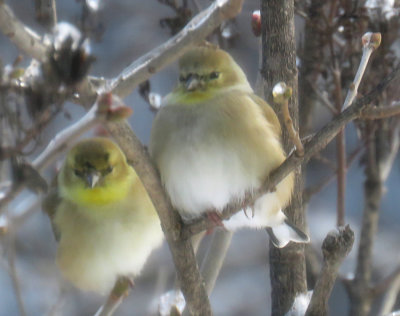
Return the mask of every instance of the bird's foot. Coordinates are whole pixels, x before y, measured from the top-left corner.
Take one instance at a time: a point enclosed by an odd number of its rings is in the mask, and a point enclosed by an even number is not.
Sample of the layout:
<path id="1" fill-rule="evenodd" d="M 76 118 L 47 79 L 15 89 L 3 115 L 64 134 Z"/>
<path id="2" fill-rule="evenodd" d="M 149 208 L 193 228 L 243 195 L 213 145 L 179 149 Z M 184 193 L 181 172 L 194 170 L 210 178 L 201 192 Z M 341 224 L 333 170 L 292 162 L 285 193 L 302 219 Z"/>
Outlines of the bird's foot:
<path id="1" fill-rule="evenodd" d="M 207 214 L 207 218 L 215 225 L 213 226 L 225 228 L 224 225 L 223 221 L 219 212 L 215 211 L 211 211 L 206 213 Z"/>
<path id="2" fill-rule="evenodd" d="M 252 208 L 246 207 L 248 208 L 244 207 L 243 206 L 243 211 L 245 215 L 248 219 L 250 219 L 254 218 L 255 215 L 255 211 L 253 206 Z M 249 217 L 248 211 L 249 213 L 249 208 L 251 210 L 251 214 Z"/>

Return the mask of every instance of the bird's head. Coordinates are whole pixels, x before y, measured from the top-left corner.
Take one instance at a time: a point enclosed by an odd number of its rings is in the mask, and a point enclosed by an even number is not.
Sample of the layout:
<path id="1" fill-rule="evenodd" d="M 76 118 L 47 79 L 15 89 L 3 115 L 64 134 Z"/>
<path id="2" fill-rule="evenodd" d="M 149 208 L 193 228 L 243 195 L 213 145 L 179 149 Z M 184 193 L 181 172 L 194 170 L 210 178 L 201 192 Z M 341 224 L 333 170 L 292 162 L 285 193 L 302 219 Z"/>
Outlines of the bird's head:
<path id="1" fill-rule="evenodd" d="M 203 45 L 192 48 L 179 60 L 179 82 L 175 92 L 187 101 L 201 101 L 212 97 L 219 93 L 231 88 L 238 87 L 243 87 L 250 90 L 251 89 L 244 73 L 242 70 L 228 53 L 210 44 Z"/>
<path id="2" fill-rule="evenodd" d="M 131 180 L 130 176 L 132 169 L 127 163 L 126 158 L 118 146 L 108 139 L 104 138 L 90 138 L 82 141 L 75 145 L 68 153 L 59 177 L 59 185 L 63 196 L 77 203 L 100 204 L 105 204 L 122 198 L 127 191 Z"/>

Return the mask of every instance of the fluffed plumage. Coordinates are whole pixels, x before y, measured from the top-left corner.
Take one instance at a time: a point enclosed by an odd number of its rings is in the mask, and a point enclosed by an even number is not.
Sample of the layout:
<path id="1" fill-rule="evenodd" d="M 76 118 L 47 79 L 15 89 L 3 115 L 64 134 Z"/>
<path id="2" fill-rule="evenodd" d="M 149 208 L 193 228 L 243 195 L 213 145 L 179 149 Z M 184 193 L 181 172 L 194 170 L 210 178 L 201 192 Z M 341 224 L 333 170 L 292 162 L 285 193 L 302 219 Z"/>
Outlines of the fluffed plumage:
<path id="1" fill-rule="evenodd" d="M 64 277 L 81 289 L 105 294 L 110 291 L 119 276 L 134 277 L 139 274 L 152 250 L 161 244 L 163 237 L 158 216 L 140 180 L 132 167 L 128 165 L 125 156 L 117 145 L 107 138 L 90 138 L 82 141 L 75 145 L 69 152 L 58 176 L 58 185 L 43 203 L 43 207 L 52 220 L 53 229 L 59 242 L 57 256 L 57 262 Z"/>
<path id="2" fill-rule="evenodd" d="M 241 200 L 247 192 L 256 191 L 266 179 L 271 171 L 279 166 L 285 159 L 285 154 L 281 146 L 279 121 L 274 111 L 265 101 L 255 95 L 243 71 L 228 53 L 211 45 L 207 45 L 194 48 L 184 55 L 179 62 L 180 73 L 179 84 L 163 101 L 163 105 L 157 114 L 153 124 L 149 149 L 161 175 L 162 181 L 173 204 L 185 220 L 191 220 L 213 209 L 220 211 L 232 200 Z M 308 241 L 308 237 L 298 229 L 293 229 L 293 225 L 286 225 L 287 219 L 282 210 L 290 202 L 295 176 L 291 173 L 276 186 L 276 191 L 265 194 L 256 201 L 254 207 L 254 218 L 251 211 L 238 213 L 224 223 L 225 227 L 233 230 L 245 227 L 260 228 L 270 227 L 269 231 L 273 242 L 277 247 L 283 247 L 290 241 L 303 242 Z"/>

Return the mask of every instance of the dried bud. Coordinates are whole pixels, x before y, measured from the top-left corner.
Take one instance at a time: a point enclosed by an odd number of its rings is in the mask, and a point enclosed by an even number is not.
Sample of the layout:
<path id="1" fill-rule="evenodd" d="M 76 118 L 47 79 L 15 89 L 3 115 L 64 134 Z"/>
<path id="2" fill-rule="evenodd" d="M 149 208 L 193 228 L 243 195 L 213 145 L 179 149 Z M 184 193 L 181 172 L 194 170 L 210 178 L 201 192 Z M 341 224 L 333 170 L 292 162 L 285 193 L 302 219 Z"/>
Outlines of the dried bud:
<path id="1" fill-rule="evenodd" d="M 56 27 L 54 31 L 53 42 L 53 48 L 50 54 L 49 60 L 54 72 L 60 81 L 69 85 L 75 84 L 81 81 L 86 75 L 92 63 L 95 59 L 90 53 L 89 40 L 84 38 L 78 29 L 71 24 L 63 22 L 61 22 Z"/>
<path id="2" fill-rule="evenodd" d="M 253 33 L 256 37 L 259 37 L 261 34 L 262 29 L 261 26 L 261 17 L 260 10 L 257 10 L 253 11 L 251 19 L 251 25 Z"/>
<path id="3" fill-rule="evenodd" d="M 108 92 L 100 95 L 97 102 L 98 106 L 98 110 L 97 114 L 104 117 L 105 120 L 114 121 L 124 119 L 128 117 L 133 113 L 132 109 L 124 104 L 120 98 Z"/>
<path id="4" fill-rule="evenodd" d="M 379 33 L 366 32 L 362 37 L 362 44 L 364 48 L 370 47 L 371 48 L 376 49 L 380 46 L 381 40 L 381 33 L 377 32 Z"/>
<path id="5" fill-rule="evenodd" d="M 279 83 L 275 85 L 272 92 L 273 98 L 275 103 L 281 104 L 289 99 L 292 95 L 292 91 L 291 87 L 289 87 L 283 82 L 279 82 Z"/>

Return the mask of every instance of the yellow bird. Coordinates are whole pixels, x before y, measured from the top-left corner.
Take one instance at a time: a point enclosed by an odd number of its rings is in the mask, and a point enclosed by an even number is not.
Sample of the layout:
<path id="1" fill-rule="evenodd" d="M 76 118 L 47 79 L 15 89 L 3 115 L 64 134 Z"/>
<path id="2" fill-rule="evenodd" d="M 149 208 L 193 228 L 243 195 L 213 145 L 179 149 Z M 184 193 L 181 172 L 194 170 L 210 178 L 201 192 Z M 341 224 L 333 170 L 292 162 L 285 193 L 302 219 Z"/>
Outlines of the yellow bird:
<path id="1" fill-rule="evenodd" d="M 58 187 L 53 190 L 44 201 L 43 208 L 51 218 L 54 231 L 59 242 L 57 254 L 57 263 L 64 277 L 80 289 L 106 294 L 111 290 L 118 277 L 134 277 L 139 274 L 151 252 L 162 243 L 163 235 L 158 216 L 147 193 L 133 168 L 128 164 L 125 156 L 119 147 L 109 139 L 103 138 L 90 138 L 82 141 L 75 145 L 68 153 L 58 177 Z"/>
<path id="2" fill-rule="evenodd" d="M 257 190 L 267 178 L 271 171 L 278 167 L 285 159 L 280 138 L 281 130 L 278 118 L 272 108 L 263 100 L 255 95 L 243 71 L 228 53 L 211 45 L 202 45 L 192 49 L 179 60 L 180 75 L 177 87 L 163 99 L 163 103 L 153 123 L 149 148 L 152 157 L 159 170 L 165 188 L 174 206 L 180 213 L 184 220 L 188 221 L 212 210 L 221 211 L 230 201 L 243 199 L 246 193 Z M 238 213 L 223 223 L 225 227 L 232 230 L 246 227 L 259 228 L 267 228 L 274 246 L 283 247 L 290 241 L 307 242 L 309 237 L 290 223 L 281 210 L 290 203 L 294 182 L 294 175 L 290 174 L 276 186 L 276 191 L 264 195 L 256 201 L 253 209 Z"/>

